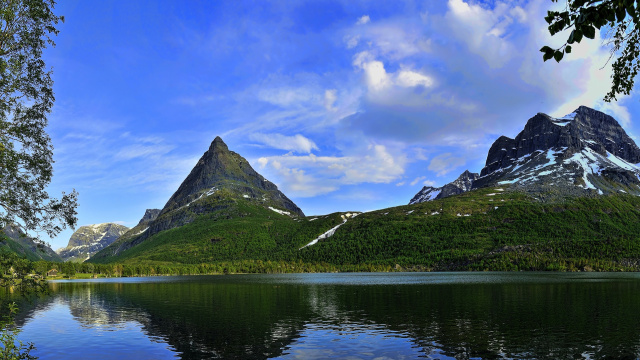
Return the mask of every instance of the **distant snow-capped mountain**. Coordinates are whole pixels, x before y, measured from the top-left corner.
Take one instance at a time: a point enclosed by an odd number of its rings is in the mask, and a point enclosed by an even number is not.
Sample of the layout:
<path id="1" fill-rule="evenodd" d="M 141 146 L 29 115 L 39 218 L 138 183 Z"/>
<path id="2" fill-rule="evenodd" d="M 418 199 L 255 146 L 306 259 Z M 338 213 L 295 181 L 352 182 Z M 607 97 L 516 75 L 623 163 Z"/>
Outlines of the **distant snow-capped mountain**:
<path id="1" fill-rule="evenodd" d="M 529 119 L 523 130 L 513 139 L 503 136 L 499 137 L 490 148 L 485 166 L 478 177 L 473 180 L 470 189 L 474 189 L 491 186 L 509 186 L 532 193 L 553 193 L 563 196 L 585 196 L 623 192 L 640 195 L 640 149 L 613 117 L 582 105 L 574 112 L 561 118 L 556 118 L 540 113 Z M 437 197 L 429 196 L 424 187 L 409 203 L 415 203 L 445 197 L 439 193 Z M 424 192 L 425 196 L 419 197 Z"/>
<path id="2" fill-rule="evenodd" d="M 67 247 L 57 250 L 58 255 L 65 261 L 69 261 L 82 262 L 86 260 L 95 253 L 109 245 L 129 230 L 129 228 L 125 226 L 113 223 L 98 224 L 83 226 L 77 229 L 71 236 Z"/>
<path id="3" fill-rule="evenodd" d="M 479 173 L 472 173 L 467 170 L 459 176 L 456 180 L 441 187 L 437 187 L 426 186 L 412 198 L 409 204 L 414 204 L 431 200 L 444 198 L 450 196 L 459 194 L 471 190 L 473 182 L 479 177 Z"/>

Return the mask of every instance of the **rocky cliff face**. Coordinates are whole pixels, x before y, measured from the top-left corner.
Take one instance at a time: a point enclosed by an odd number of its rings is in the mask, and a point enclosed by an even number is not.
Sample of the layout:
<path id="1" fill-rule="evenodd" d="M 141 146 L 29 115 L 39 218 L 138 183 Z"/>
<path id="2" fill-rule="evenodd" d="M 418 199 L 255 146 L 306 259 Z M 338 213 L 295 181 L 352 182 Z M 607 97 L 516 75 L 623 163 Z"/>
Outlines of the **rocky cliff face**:
<path id="1" fill-rule="evenodd" d="M 122 244 L 125 244 L 129 241 L 146 232 L 149 228 L 149 224 L 155 220 L 160 213 L 161 209 L 146 209 L 145 213 L 137 225 L 127 231 L 115 241 L 110 245 L 115 248 L 114 252 L 119 249 Z"/>
<path id="2" fill-rule="evenodd" d="M 477 188 L 495 185 L 510 185 L 530 191 L 543 191 L 551 189 L 569 195 L 583 195 L 622 192 L 640 194 L 640 169 L 637 165 L 640 161 L 640 149 L 614 118 L 601 112 L 582 106 L 573 113 L 561 118 L 555 118 L 539 113 L 528 121 L 523 131 L 514 139 L 501 137 L 490 148 L 485 166 L 482 170 L 480 178 L 475 181 L 473 187 Z"/>
<path id="3" fill-rule="evenodd" d="M 514 139 L 504 136 L 499 137 L 493 144 L 488 153 L 486 163 L 479 176 L 472 181 L 472 189 L 493 186 L 506 186 L 533 193 L 553 193 L 559 196 L 590 196 L 601 194 L 624 192 L 640 195 L 640 149 L 613 117 L 582 105 L 574 112 L 561 118 L 556 118 L 540 113 L 529 119 L 524 128 Z M 419 202 L 418 193 L 411 201 Z"/>
<path id="4" fill-rule="evenodd" d="M 424 186 L 423 189 L 414 196 L 409 203 L 410 205 L 422 202 L 439 199 L 458 194 L 471 190 L 473 182 L 479 177 L 479 174 L 470 172 L 466 169 L 456 180 L 441 187 L 436 188 L 429 186 Z"/>
<path id="5" fill-rule="evenodd" d="M 129 230 L 129 228 L 125 226 L 113 223 L 98 224 L 85 226 L 80 227 L 73 233 L 69 241 L 68 246 L 57 251 L 58 255 L 65 261 L 71 261 L 82 262 L 86 260 L 91 256 L 109 245 Z"/>
<path id="6" fill-rule="evenodd" d="M 144 214 L 142 218 L 137 225 L 138 226 L 145 225 L 154 220 L 157 218 L 161 210 L 162 209 L 147 209 Z"/>
<path id="7" fill-rule="evenodd" d="M 287 214 L 291 216 L 304 216 L 303 212 L 272 183 L 256 172 L 242 156 L 230 150 L 220 137 L 216 137 L 209 147 L 175 193 L 171 197 L 155 219 L 149 221 L 146 229 L 135 236 L 118 242 L 105 251 L 105 256 L 117 254 L 142 242 L 149 237 L 162 231 L 182 226 L 192 222 L 200 216 L 237 206 L 240 202 L 269 209 L 281 214 Z"/>

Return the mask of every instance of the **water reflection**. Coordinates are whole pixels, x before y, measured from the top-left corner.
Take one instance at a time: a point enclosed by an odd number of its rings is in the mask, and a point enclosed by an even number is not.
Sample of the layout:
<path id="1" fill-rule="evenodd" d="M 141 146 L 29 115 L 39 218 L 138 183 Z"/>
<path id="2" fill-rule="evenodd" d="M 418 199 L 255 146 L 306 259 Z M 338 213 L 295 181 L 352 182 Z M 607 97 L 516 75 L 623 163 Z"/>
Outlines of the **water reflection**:
<path id="1" fill-rule="evenodd" d="M 22 337 L 36 343 L 40 359 L 69 358 L 73 355 L 102 354 L 99 358 L 118 358 L 255 359 L 278 358 L 286 359 L 369 358 L 411 359 L 416 357 L 468 359 L 527 358 L 637 358 L 640 352 L 640 281 L 635 274 L 616 275 L 474 274 L 380 274 L 370 275 L 334 274 L 309 275 L 186 277 L 56 283 L 51 283 L 54 296 L 34 302 L 21 316 Z"/>

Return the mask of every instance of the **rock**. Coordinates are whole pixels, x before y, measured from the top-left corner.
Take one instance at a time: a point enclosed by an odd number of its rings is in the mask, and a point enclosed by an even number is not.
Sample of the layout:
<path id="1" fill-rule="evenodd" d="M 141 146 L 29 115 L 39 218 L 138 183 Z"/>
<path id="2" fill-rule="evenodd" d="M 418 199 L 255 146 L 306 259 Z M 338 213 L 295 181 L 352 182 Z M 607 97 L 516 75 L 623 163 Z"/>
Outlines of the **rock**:
<path id="1" fill-rule="evenodd" d="M 424 186 L 423 189 L 414 196 L 409 203 L 410 205 L 418 203 L 447 197 L 459 194 L 471 190 L 473 182 L 479 177 L 479 174 L 470 172 L 466 169 L 456 180 L 441 187 L 437 188 L 429 186 Z"/>
<path id="2" fill-rule="evenodd" d="M 120 224 L 110 223 L 97 224 L 84 226 L 77 229 L 72 235 L 69 240 L 67 247 L 57 250 L 58 255 L 65 261 L 83 262 L 99 251 L 116 241 L 121 236 L 129 230 L 129 228 Z"/>

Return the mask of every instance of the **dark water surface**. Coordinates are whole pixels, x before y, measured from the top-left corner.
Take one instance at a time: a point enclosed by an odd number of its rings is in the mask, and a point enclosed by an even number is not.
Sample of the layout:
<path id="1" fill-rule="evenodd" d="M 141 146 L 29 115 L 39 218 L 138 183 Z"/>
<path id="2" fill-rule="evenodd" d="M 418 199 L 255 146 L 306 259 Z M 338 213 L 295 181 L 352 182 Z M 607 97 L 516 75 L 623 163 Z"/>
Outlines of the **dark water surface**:
<path id="1" fill-rule="evenodd" d="M 61 281 L 51 283 L 52 296 L 22 305 L 18 323 L 22 330 L 21 339 L 35 342 L 39 359 L 268 359 L 413 359 L 417 358 L 460 359 L 532 358 L 549 359 L 635 359 L 640 357 L 640 274 L 597 273 L 399 273 L 376 274 L 312 274 L 164 277 Z"/>

